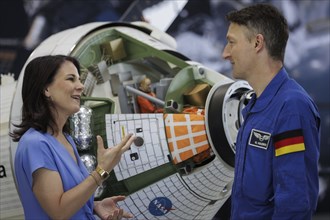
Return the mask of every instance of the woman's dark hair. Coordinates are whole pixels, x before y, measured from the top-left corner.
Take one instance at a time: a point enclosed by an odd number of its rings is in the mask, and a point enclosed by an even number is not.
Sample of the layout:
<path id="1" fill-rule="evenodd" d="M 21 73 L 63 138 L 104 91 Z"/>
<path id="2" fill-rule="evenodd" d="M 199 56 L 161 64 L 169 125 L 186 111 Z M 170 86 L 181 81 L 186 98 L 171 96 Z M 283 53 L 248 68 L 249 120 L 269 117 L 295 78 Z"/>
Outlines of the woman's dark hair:
<path id="1" fill-rule="evenodd" d="M 37 130 L 46 133 L 48 127 L 51 128 L 52 132 L 58 132 L 58 129 L 55 124 L 55 117 L 52 113 L 53 108 L 53 104 L 48 97 L 45 96 L 45 90 L 53 81 L 55 76 L 63 63 L 66 61 L 72 62 L 76 67 L 80 75 L 80 66 L 78 61 L 73 57 L 62 55 L 48 55 L 44 56 L 38 57 L 29 62 L 25 69 L 22 88 L 22 98 L 23 102 L 22 113 L 22 120 L 20 124 L 13 126 L 18 127 L 10 135 L 13 141 L 17 142 L 29 128 L 33 128 Z M 66 124 L 63 129 L 64 132 L 69 132 L 69 128 Z"/>

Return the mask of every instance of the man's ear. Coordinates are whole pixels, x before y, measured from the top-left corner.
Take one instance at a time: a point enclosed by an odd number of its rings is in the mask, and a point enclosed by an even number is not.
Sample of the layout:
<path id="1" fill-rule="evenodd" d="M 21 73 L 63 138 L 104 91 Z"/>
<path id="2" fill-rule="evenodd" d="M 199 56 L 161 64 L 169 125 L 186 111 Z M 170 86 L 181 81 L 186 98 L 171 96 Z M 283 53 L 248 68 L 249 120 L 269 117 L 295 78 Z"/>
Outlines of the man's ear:
<path id="1" fill-rule="evenodd" d="M 263 48 L 264 44 L 264 38 L 262 34 L 257 34 L 255 40 L 255 47 L 258 51 L 259 50 L 262 48 Z"/>

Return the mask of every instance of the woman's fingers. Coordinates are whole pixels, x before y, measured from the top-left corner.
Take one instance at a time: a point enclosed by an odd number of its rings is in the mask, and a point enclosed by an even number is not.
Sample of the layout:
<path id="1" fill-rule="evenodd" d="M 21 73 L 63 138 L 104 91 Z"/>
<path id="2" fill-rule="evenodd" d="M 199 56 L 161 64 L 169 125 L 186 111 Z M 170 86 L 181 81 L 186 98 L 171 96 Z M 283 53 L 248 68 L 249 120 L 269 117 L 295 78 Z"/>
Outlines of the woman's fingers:
<path id="1" fill-rule="evenodd" d="M 98 147 L 97 152 L 98 156 L 101 155 L 103 155 L 106 149 L 104 147 L 103 140 L 101 136 L 99 135 L 96 136 L 97 141 L 97 145 Z"/>
<path id="2" fill-rule="evenodd" d="M 117 195 L 119 196 L 112 196 L 111 198 L 116 204 L 121 201 L 124 201 L 126 197 L 121 195 Z"/>
<path id="3" fill-rule="evenodd" d="M 123 215 L 123 211 L 124 213 L 123 209 L 119 209 L 118 218 L 117 216 L 118 220 L 122 219 Z"/>
<path id="4" fill-rule="evenodd" d="M 133 134 L 129 134 L 124 137 L 120 143 L 113 147 L 112 147 L 105 149 L 104 146 L 102 137 L 98 135 L 97 137 L 98 151 L 97 156 L 98 154 L 98 162 L 101 167 L 109 172 L 112 170 L 115 165 L 119 162 L 121 157 L 124 152 L 128 150 L 135 139 L 135 137 Z"/>
<path id="5" fill-rule="evenodd" d="M 127 134 L 119 144 L 118 147 L 121 148 L 121 153 L 122 153 L 128 150 L 133 142 L 135 140 L 136 136 L 132 134 L 128 134 L 128 136 Z"/>

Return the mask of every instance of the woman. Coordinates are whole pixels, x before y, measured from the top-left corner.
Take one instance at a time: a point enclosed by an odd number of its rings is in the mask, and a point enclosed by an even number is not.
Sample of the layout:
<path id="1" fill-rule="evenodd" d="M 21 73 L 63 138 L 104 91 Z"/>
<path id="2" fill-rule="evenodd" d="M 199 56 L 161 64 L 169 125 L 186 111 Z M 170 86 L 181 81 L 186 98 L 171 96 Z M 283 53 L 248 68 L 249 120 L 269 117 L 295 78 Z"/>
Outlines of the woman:
<path id="1" fill-rule="evenodd" d="M 23 106 L 22 111 L 22 121 L 14 132 L 10 134 L 14 141 L 19 141 L 15 157 L 15 171 L 20 196 L 23 206 L 26 219 L 95 219 L 93 212 L 102 219 L 120 219 L 124 217 L 129 218 L 133 216 L 116 207 L 116 202 L 124 200 L 125 196 L 117 196 L 94 202 L 93 194 L 99 185 L 105 180 L 109 173 L 119 161 L 122 155 L 130 146 L 134 139 L 133 135 L 126 136 L 121 143 L 114 147 L 105 150 L 101 136 L 97 136 L 98 152 L 98 165 L 96 170 L 89 174 L 78 154 L 74 141 L 69 135 L 69 130 L 66 123 L 69 116 L 80 110 L 80 99 L 83 89 L 83 85 L 79 79 L 80 69 L 78 61 L 72 57 L 59 55 L 34 58 L 26 67 L 22 87 Z"/>

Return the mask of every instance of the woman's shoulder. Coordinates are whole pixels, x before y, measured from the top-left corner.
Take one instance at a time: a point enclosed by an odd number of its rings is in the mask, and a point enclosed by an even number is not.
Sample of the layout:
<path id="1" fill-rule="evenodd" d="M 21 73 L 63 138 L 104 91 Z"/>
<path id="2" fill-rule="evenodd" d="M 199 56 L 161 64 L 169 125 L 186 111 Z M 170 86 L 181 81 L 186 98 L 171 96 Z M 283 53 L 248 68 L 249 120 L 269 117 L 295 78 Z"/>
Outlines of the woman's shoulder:
<path id="1" fill-rule="evenodd" d="M 33 141 L 31 142 L 35 141 L 39 141 L 45 139 L 49 139 L 49 137 L 48 133 L 42 132 L 43 131 L 39 131 L 33 128 L 31 128 L 27 130 L 23 135 L 20 141 L 29 141 L 27 142 Z"/>
<path id="2" fill-rule="evenodd" d="M 35 150 L 40 148 L 44 148 L 44 146 L 46 146 L 50 145 L 52 136 L 50 134 L 43 132 L 37 130 L 33 128 L 30 128 L 24 133 L 20 140 L 18 144 L 18 146 L 21 150 L 26 149 L 33 149 Z M 30 146 L 33 146 L 33 148 L 28 147 Z"/>
<path id="3" fill-rule="evenodd" d="M 16 154 L 15 158 L 19 160 L 17 161 L 23 160 L 23 158 L 30 158 L 32 161 L 39 157 L 39 161 L 43 159 L 40 158 L 45 158 L 42 160 L 47 160 L 51 161 L 53 157 L 54 153 L 58 148 L 55 142 L 50 134 L 41 132 L 30 128 L 22 137 L 18 143 Z"/>

